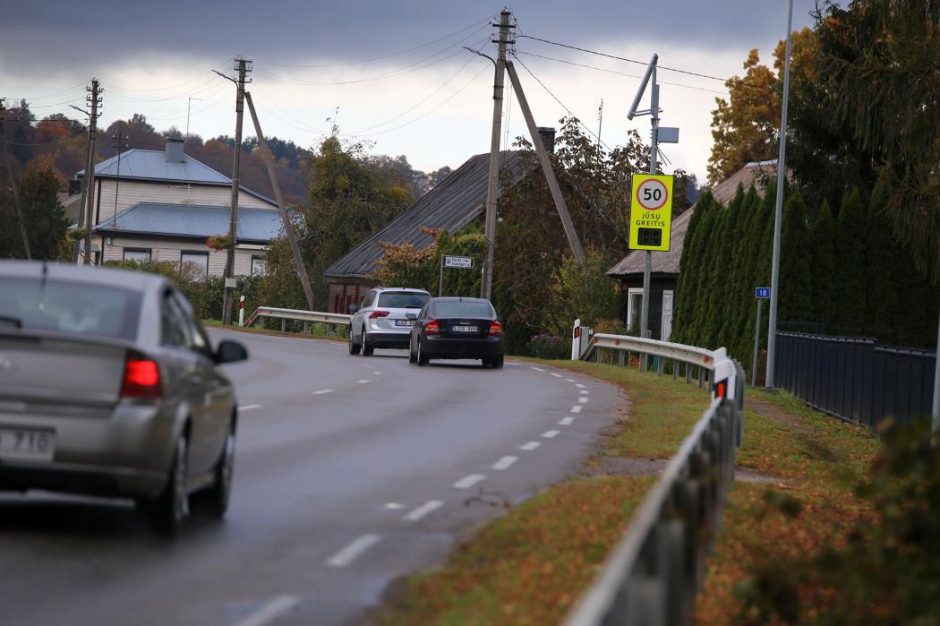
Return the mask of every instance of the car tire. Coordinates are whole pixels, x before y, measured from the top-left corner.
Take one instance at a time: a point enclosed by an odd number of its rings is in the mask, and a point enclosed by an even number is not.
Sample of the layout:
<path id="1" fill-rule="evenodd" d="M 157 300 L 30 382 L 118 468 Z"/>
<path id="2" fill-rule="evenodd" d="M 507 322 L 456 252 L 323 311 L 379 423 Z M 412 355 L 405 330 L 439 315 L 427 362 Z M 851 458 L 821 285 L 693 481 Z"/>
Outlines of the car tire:
<path id="1" fill-rule="evenodd" d="M 349 329 L 348 345 L 349 355 L 358 355 L 362 347 L 360 343 L 355 343 L 353 339 L 352 328 Z"/>
<path id="2" fill-rule="evenodd" d="M 493 369 L 502 369 L 504 364 L 504 355 L 500 355 L 493 358 L 491 362 Z"/>
<path id="3" fill-rule="evenodd" d="M 409 344 L 409 364 L 413 364 L 417 362 L 417 357 L 415 353 L 411 350 L 411 346 Z"/>
<path id="4" fill-rule="evenodd" d="M 362 356 L 372 356 L 374 351 L 374 347 L 369 344 L 367 335 L 363 327 L 362 336 L 362 344 L 361 352 Z"/>
<path id="5" fill-rule="evenodd" d="M 183 522 L 189 514 L 189 497 L 187 481 L 188 463 L 188 444 L 185 434 L 181 434 L 176 442 L 173 460 L 169 469 L 167 483 L 162 494 L 154 504 L 152 510 L 153 520 L 158 530 L 165 535 L 172 536 L 178 532 Z"/>
<path id="6" fill-rule="evenodd" d="M 214 471 L 215 482 L 204 494 L 208 513 L 216 519 L 223 519 L 229 506 L 234 467 L 235 441 L 234 427 L 229 428 L 223 449 Z"/>
<path id="7" fill-rule="evenodd" d="M 417 350 L 416 361 L 419 366 L 425 366 L 429 363 L 429 359 L 423 352 L 421 348 L 421 343 L 420 340 L 417 344 Z"/>
<path id="8" fill-rule="evenodd" d="M 482 366 L 484 369 L 488 369 L 494 367 L 493 361 L 488 357 L 484 357 L 480 360 L 482 361 Z"/>

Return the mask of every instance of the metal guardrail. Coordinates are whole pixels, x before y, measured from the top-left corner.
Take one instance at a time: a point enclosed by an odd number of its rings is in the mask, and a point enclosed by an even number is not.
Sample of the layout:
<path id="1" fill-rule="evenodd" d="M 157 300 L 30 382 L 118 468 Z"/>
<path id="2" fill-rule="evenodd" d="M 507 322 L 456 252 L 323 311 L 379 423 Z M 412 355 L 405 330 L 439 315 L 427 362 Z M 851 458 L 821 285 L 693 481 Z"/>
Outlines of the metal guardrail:
<path id="1" fill-rule="evenodd" d="M 678 378 L 681 363 L 687 383 L 691 381 L 694 370 L 700 387 L 713 381 L 712 374 L 716 361 L 727 358 L 725 348 L 714 351 L 688 345 L 629 336 L 598 333 L 591 336 L 590 343 L 581 355 L 581 360 L 591 360 L 600 361 L 605 350 L 617 355 L 619 365 L 624 366 L 629 364 L 631 354 L 656 357 L 655 364 L 658 375 L 664 374 L 666 362 L 673 361 L 672 373 L 673 378 Z M 641 367 L 647 360 L 640 358 Z"/>
<path id="2" fill-rule="evenodd" d="M 596 339 L 581 358 L 588 360 L 604 349 L 645 354 L 684 363 L 709 370 L 716 382 L 712 386 L 712 402 L 668 464 L 657 483 L 641 504 L 622 539 L 609 558 L 601 573 L 566 618 L 565 626 L 634 625 L 686 625 L 692 622 L 694 598 L 704 578 L 706 557 L 720 524 L 721 512 L 734 479 L 735 449 L 740 443 L 743 429 L 744 373 L 739 363 L 727 358 L 724 348 L 714 351 L 660 341 L 611 335 L 595 335 Z"/>
<path id="3" fill-rule="evenodd" d="M 323 323 L 332 328 L 339 326 L 349 326 L 352 315 L 345 314 L 309 311 L 261 306 L 257 308 L 248 320 L 244 326 L 250 326 L 260 319 L 265 318 L 282 320 L 282 330 L 285 330 L 286 321 L 290 320 L 301 321 L 307 323 Z"/>

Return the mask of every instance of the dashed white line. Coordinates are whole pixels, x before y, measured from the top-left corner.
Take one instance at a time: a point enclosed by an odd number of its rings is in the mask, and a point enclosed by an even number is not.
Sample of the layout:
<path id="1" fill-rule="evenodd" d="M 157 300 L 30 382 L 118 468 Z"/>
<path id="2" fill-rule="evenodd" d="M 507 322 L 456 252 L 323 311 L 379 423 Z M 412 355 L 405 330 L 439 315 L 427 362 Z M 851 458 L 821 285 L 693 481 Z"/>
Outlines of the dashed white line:
<path id="1" fill-rule="evenodd" d="M 567 426 L 572 424 L 574 422 L 574 418 L 572 417 L 566 417 L 559 420 L 558 424 L 563 426 Z"/>
<path id="2" fill-rule="evenodd" d="M 323 389 L 316 391 L 312 392 L 312 395 L 322 395 L 331 393 L 334 391 L 331 389 Z"/>
<path id="3" fill-rule="evenodd" d="M 572 383 L 573 383 L 577 382 L 573 379 L 569 378 L 565 378 L 565 381 Z"/>
<path id="4" fill-rule="evenodd" d="M 359 384 L 364 384 L 370 382 L 370 379 L 361 379 L 356 382 Z"/>
<path id="5" fill-rule="evenodd" d="M 582 395 L 589 395 L 589 391 L 585 389 L 582 389 L 578 392 Z"/>
<path id="6" fill-rule="evenodd" d="M 492 465 L 492 469 L 497 470 L 506 470 L 515 463 L 518 459 L 518 457 L 512 456 L 505 456 Z"/>
<path id="7" fill-rule="evenodd" d="M 252 404 L 248 405 L 240 406 L 239 409 L 241 411 L 248 411 L 257 409 L 261 408 L 261 404 Z"/>
<path id="8" fill-rule="evenodd" d="M 519 447 L 521 450 L 532 451 L 539 447 L 541 443 L 537 441 L 531 441 Z"/>
<path id="9" fill-rule="evenodd" d="M 471 474 L 459 480 L 453 484 L 453 487 L 459 489 L 468 489 L 486 478 L 485 475 L 477 474 Z"/>
<path id="10" fill-rule="evenodd" d="M 328 558 L 327 564 L 332 567 L 344 567 L 349 565 L 359 556 L 382 539 L 380 535 L 370 534 L 366 534 L 356 539 L 329 559 Z"/>
<path id="11" fill-rule="evenodd" d="M 257 610 L 236 623 L 235 626 L 263 626 L 275 620 L 293 609 L 299 602 L 297 597 L 289 595 L 281 595 L 266 603 Z"/>
<path id="12" fill-rule="evenodd" d="M 584 389 L 585 387 L 585 385 L 581 383 L 575 383 L 575 386 L 580 389 Z"/>
<path id="13" fill-rule="evenodd" d="M 377 376 L 382 375 L 382 372 L 378 371 L 373 371 L 372 374 Z"/>
<path id="14" fill-rule="evenodd" d="M 587 403 L 589 400 L 589 398 L 587 397 L 579 397 L 578 402 L 582 404 Z"/>
<path id="15" fill-rule="evenodd" d="M 431 500 L 411 511 L 403 517 L 403 520 L 408 521 L 416 522 L 442 506 L 444 502 L 437 500 Z"/>
<path id="16" fill-rule="evenodd" d="M 552 373 L 550 374 L 554 377 L 560 378 L 563 378 L 563 376 L 557 373 Z"/>
<path id="17" fill-rule="evenodd" d="M 533 366 L 531 366 L 531 370 L 532 369 L 539 372 L 543 372 L 545 371 L 544 369 Z"/>
<path id="18" fill-rule="evenodd" d="M 579 403 L 579 405 L 572 406 L 570 410 L 571 413 L 580 413 L 583 407 Z"/>
<path id="19" fill-rule="evenodd" d="M 556 437 L 561 432 L 557 430 L 549 430 L 542 434 L 542 437 L 551 439 L 552 438 Z"/>

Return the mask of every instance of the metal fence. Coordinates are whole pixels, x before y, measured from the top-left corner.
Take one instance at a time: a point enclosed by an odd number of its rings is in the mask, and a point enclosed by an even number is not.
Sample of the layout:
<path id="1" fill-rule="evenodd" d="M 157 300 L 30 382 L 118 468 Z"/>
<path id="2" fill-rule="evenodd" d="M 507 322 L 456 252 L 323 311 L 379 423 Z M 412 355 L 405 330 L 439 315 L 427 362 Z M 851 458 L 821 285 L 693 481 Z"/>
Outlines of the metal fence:
<path id="1" fill-rule="evenodd" d="M 744 373 L 739 363 L 728 359 L 723 348 L 714 352 L 673 343 L 610 335 L 596 335 L 582 359 L 590 360 L 602 351 L 635 352 L 705 369 L 712 373 L 712 402 L 634 515 L 629 527 L 598 577 L 565 620 L 566 626 L 633 625 L 686 625 L 692 622 L 694 598 L 704 578 L 706 558 L 720 523 L 721 512 L 734 479 L 735 449 L 741 440 L 744 399 Z"/>
<path id="2" fill-rule="evenodd" d="M 932 409 L 933 381 L 936 356 L 933 352 L 879 345 L 872 339 L 789 333 L 778 333 L 775 368 L 777 385 L 791 392 L 810 406 L 845 420 L 873 427 L 882 419 L 890 417 L 902 422 L 929 417 Z"/>
<path id="3" fill-rule="evenodd" d="M 308 311 L 261 306 L 257 308 L 245 324 L 249 327 L 259 319 L 281 319 L 281 331 L 286 330 L 286 321 L 291 320 L 304 322 L 305 326 L 311 323 L 325 324 L 331 331 L 338 326 L 350 326 L 351 315 L 335 313 Z"/>

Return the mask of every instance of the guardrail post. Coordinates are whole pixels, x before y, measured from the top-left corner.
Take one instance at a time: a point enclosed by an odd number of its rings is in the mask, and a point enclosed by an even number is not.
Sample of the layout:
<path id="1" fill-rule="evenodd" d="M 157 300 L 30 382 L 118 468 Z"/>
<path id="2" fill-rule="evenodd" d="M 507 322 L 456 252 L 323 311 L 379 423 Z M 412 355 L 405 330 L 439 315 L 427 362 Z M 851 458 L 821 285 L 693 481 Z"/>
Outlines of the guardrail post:
<path id="1" fill-rule="evenodd" d="M 303 328 L 302 332 L 304 335 L 309 334 L 310 330 L 310 323 L 308 322 L 304 322 L 303 324 Z"/>
<path id="2" fill-rule="evenodd" d="M 622 351 L 618 351 L 618 363 L 620 367 L 624 367 L 626 358 L 625 360 L 626 355 L 625 351 L 620 350 Z"/>
<path id="3" fill-rule="evenodd" d="M 658 376 L 662 376 L 664 372 L 664 358 L 662 357 L 657 357 L 657 374 Z"/>
<path id="4" fill-rule="evenodd" d="M 673 379 L 676 380 L 678 379 L 679 364 L 677 361 L 673 360 L 672 362 L 671 360 Z"/>
<path id="5" fill-rule="evenodd" d="M 281 333 L 286 332 L 286 319 L 282 319 L 281 322 Z"/>
<path id="6" fill-rule="evenodd" d="M 691 371 L 690 367 L 691 367 L 689 363 L 685 363 L 684 366 L 685 375 L 686 383 L 689 384 L 691 383 Z"/>
<path id="7" fill-rule="evenodd" d="M 703 378 L 704 372 L 703 368 L 699 367 L 697 367 L 698 373 L 697 371 L 698 377 L 698 387 L 700 390 L 703 386 Z"/>

